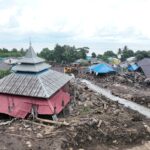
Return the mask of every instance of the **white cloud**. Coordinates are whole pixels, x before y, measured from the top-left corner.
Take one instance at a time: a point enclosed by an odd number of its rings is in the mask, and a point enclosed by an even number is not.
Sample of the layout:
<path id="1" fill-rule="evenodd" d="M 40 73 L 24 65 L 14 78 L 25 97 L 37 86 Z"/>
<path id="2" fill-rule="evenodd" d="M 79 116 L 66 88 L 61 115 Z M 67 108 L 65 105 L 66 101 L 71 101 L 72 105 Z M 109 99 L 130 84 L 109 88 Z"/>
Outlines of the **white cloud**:
<path id="1" fill-rule="evenodd" d="M 101 47 L 101 43 L 105 43 L 109 45 L 111 49 L 115 48 L 113 44 L 118 44 L 122 43 L 124 44 L 129 43 L 133 47 L 137 48 L 138 43 L 150 38 L 150 23 L 149 19 L 150 9 L 150 0 L 0 0 L 0 40 L 3 38 L 8 41 L 13 38 L 4 34 L 7 34 L 13 36 L 17 39 L 21 37 L 27 40 L 31 36 L 37 36 L 38 40 L 41 35 L 41 42 L 47 41 L 48 36 L 50 41 L 52 39 L 54 44 L 59 42 L 63 43 L 68 42 L 65 38 L 70 38 L 70 43 L 79 45 L 86 44 L 95 48 Z M 148 48 L 148 42 L 145 47 L 142 48 Z M 93 46 L 92 42 L 97 44 Z"/>

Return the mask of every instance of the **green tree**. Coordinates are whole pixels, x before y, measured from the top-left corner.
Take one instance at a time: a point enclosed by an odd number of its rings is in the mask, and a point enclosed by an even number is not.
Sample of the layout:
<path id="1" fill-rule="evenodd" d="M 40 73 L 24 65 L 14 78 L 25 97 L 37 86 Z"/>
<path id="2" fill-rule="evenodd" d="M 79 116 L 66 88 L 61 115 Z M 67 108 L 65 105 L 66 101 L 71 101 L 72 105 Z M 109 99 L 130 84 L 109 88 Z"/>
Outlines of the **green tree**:
<path id="1" fill-rule="evenodd" d="M 78 60 L 79 58 L 86 59 L 87 53 L 89 52 L 89 48 L 87 47 L 82 47 L 77 49 L 78 51 L 78 55 L 77 53 L 78 56 Z"/>
<path id="2" fill-rule="evenodd" d="M 49 50 L 49 48 L 43 48 L 39 55 L 41 57 L 47 60 L 47 61 L 54 60 L 54 51 Z"/>
<path id="3" fill-rule="evenodd" d="M 15 48 L 14 47 L 11 51 L 15 53 L 17 53 L 19 51 Z"/>
<path id="4" fill-rule="evenodd" d="M 117 55 L 112 51 L 106 51 L 106 53 L 105 51 L 103 55 L 108 58 L 111 57 L 115 57 L 116 59 Z"/>
<path id="5" fill-rule="evenodd" d="M 135 56 L 137 60 L 140 60 L 144 58 L 150 58 L 150 51 L 136 51 Z"/>
<path id="6" fill-rule="evenodd" d="M 98 59 L 102 59 L 103 55 L 99 54 L 97 56 Z"/>
<path id="7" fill-rule="evenodd" d="M 61 63 L 63 60 L 63 54 L 65 50 L 63 49 L 65 48 L 59 45 L 57 43 L 54 49 L 54 60 L 55 58 L 56 62 Z"/>
<path id="8" fill-rule="evenodd" d="M 9 49 L 4 48 L 2 50 L 4 53 L 9 51 L 7 50 Z"/>
<path id="9" fill-rule="evenodd" d="M 122 51 L 120 47 L 118 50 L 118 54 L 121 55 L 122 53 Z"/>
<path id="10" fill-rule="evenodd" d="M 96 58 L 96 53 L 94 51 L 92 54 L 92 58 Z"/>
<path id="11" fill-rule="evenodd" d="M 121 57 L 122 62 L 123 60 L 124 62 L 127 58 L 135 56 L 134 55 L 134 51 L 127 48 L 129 47 L 125 46 L 124 46 Z"/>
<path id="12" fill-rule="evenodd" d="M 75 61 L 77 59 L 77 55 L 76 50 L 74 46 L 72 47 L 68 45 L 64 45 L 63 48 L 64 48 L 63 59 L 65 63 L 69 63 Z"/>
<path id="13" fill-rule="evenodd" d="M 19 57 L 25 55 L 20 52 L 22 51 L 19 51 L 15 48 L 14 48 L 11 50 L 9 50 L 5 48 L 1 49 L 0 50 L 0 57 Z"/>
<path id="14" fill-rule="evenodd" d="M 26 52 L 22 47 L 20 50 L 21 55 L 23 56 L 27 53 Z"/>

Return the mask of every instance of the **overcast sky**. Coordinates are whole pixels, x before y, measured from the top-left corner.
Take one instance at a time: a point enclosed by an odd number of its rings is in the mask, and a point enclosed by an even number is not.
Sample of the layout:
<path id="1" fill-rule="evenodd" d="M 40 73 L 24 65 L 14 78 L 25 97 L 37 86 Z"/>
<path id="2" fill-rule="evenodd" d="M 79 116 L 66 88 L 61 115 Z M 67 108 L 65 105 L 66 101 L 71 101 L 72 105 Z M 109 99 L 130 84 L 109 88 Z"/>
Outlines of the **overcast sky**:
<path id="1" fill-rule="evenodd" d="M 139 49 L 150 49 L 150 0 L 0 0 L 0 47 L 13 48 L 13 47 L 20 48 L 27 48 L 29 44 L 29 38 L 31 38 L 32 44 L 34 48 L 37 52 L 41 50 L 41 48 L 46 47 L 53 49 L 56 43 L 63 44 L 75 45 L 77 47 L 86 46 L 90 47 L 91 52 L 94 51 L 97 53 L 101 53 L 107 50 L 112 50 L 116 51 L 120 47 L 122 47 L 127 44 L 129 48 L 138 50 Z"/>

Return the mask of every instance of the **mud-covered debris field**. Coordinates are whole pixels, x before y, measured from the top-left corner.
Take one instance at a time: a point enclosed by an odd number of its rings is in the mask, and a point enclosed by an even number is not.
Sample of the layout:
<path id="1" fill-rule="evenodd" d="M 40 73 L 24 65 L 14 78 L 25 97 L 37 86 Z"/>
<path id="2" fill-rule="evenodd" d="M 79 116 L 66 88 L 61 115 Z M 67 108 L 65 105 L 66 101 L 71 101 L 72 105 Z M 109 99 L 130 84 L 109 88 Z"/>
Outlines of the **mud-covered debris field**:
<path id="1" fill-rule="evenodd" d="M 122 149 L 128 146 L 130 147 L 138 144 L 142 144 L 145 142 L 150 140 L 150 120 L 140 114 L 125 107 L 116 102 L 111 101 L 105 97 L 92 91 L 84 84 L 77 80 L 73 80 L 70 84 L 70 88 L 72 99 L 70 103 L 59 118 L 58 122 L 62 122 L 62 124 L 45 123 L 35 120 L 28 119 L 26 120 L 15 119 L 7 123 L 6 120 L 1 120 L 0 127 L 0 132 L 1 136 L 0 143 L 0 149 L 12 149 L 16 150 L 25 149 L 32 149 L 36 150 L 38 149 L 42 150 L 49 149 L 55 150 L 72 149 L 89 149 L 98 145 L 104 145 L 108 148 L 109 147 L 113 147 L 117 148 L 122 147 Z M 7 120 L 9 121 L 12 119 Z"/>

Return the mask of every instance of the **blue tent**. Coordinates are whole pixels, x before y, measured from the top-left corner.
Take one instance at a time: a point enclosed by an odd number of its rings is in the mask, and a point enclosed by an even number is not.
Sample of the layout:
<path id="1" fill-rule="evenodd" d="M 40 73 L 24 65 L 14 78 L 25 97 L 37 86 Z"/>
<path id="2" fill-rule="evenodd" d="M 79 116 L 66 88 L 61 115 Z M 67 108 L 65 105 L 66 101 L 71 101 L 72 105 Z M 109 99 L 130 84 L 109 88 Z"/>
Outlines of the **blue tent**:
<path id="1" fill-rule="evenodd" d="M 138 65 L 134 64 L 128 66 L 128 71 L 135 71 L 140 67 Z"/>
<path id="2" fill-rule="evenodd" d="M 100 65 L 101 64 L 95 64 L 97 65 L 93 65 L 89 67 L 89 68 L 92 72 L 94 68 Z"/>
<path id="3" fill-rule="evenodd" d="M 96 64 L 98 65 L 94 65 L 89 68 L 91 72 L 92 71 L 96 73 L 96 74 L 101 73 L 101 74 L 106 73 L 115 72 L 115 70 L 110 66 L 106 64 Z"/>

